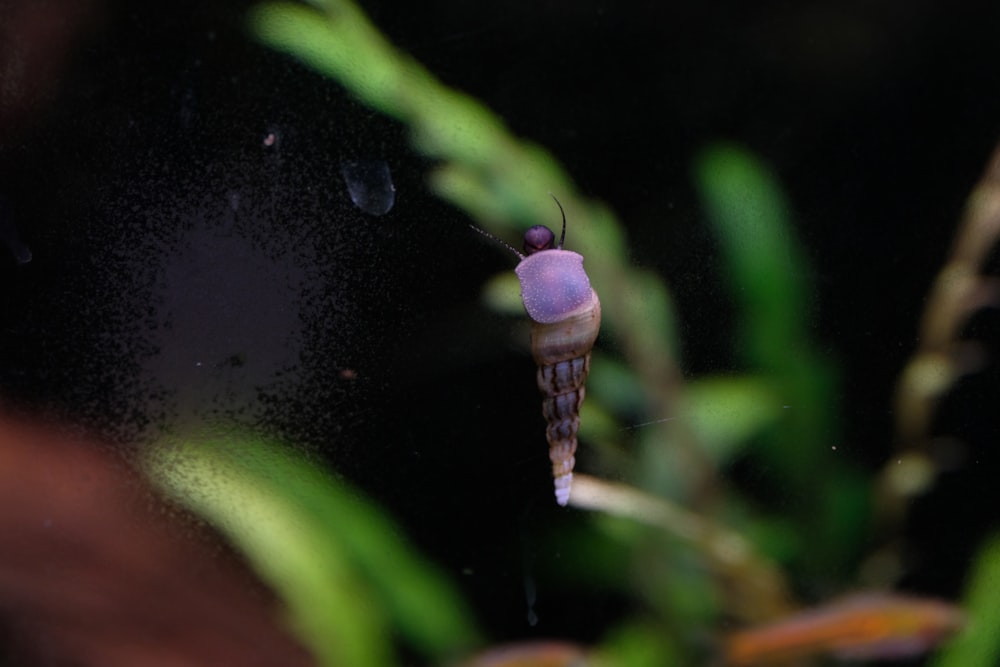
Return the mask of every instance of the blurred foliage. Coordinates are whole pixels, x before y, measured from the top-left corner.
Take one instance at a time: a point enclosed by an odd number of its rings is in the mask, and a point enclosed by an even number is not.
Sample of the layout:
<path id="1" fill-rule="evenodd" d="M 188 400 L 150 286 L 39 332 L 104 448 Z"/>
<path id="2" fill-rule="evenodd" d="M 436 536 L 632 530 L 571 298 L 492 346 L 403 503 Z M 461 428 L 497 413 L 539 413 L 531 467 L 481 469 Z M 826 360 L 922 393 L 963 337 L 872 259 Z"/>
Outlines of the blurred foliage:
<path id="1" fill-rule="evenodd" d="M 595 511 L 590 536 L 616 545 L 609 558 L 593 558 L 579 574 L 629 560 L 633 576 L 604 576 L 603 581 L 626 587 L 642 612 L 609 628 L 605 643 L 588 658 L 599 664 L 701 665 L 722 621 L 761 622 L 790 612 L 795 606 L 787 579 L 814 590 L 831 591 L 851 587 L 869 524 L 871 479 L 838 460 L 837 378 L 812 341 L 810 270 L 793 236 L 790 211 L 778 181 L 761 161 L 741 147 L 725 144 L 709 147 L 694 160 L 693 179 L 722 253 L 724 275 L 741 322 L 736 339 L 744 374 L 684 381 L 678 360 L 679 338 L 672 298 L 659 277 L 629 265 L 625 232 L 606 206 L 580 198 L 563 169 L 542 148 L 512 137 L 500 120 L 480 103 L 439 83 L 428 71 L 389 44 L 353 3 L 325 0 L 310 6 L 283 2 L 262 4 L 251 12 L 250 28 L 261 41 L 298 59 L 338 82 L 364 103 L 407 125 L 415 148 L 438 163 L 428 179 L 434 192 L 504 239 L 531 225 L 552 222 L 550 192 L 557 192 L 571 222 L 570 247 L 581 252 L 606 315 L 600 350 L 595 353 L 580 436 L 599 453 L 601 473 L 625 484 L 581 474 L 574 483 L 572 505 Z M 390 523 L 358 495 L 276 445 L 249 438 L 244 441 L 174 443 L 161 449 L 151 464 L 156 478 L 177 499 L 223 530 L 286 602 L 293 626 L 324 664 L 383 665 L 393 661 L 390 639 L 397 635 L 428 660 L 439 661 L 469 648 L 477 636 L 453 591 L 397 537 Z M 721 473 L 748 460 L 766 472 L 764 483 L 781 503 L 736 489 Z M 990 665 L 996 646 L 972 632 L 942 659 L 943 664 Z M 521 314 L 512 271 L 487 285 L 483 300 L 499 312 Z M 496 658 L 476 664 L 565 664 L 580 657 L 578 650 L 546 645 L 530 660 L 517 663 Z M 1000 574 L 975 579 L 969 605 L 987 619 L 995 610 L 983 595 Z M 992 573 L 998 557 L 994 545 L 983 555 L 983 570 Z"/>
<path id="2" fill-rule="evenodd" d="M 477 634 L 457 595 L 437 571 L 427 564 L 397 535 L 397 528 L 356 491 L 322 473 L 318 467 L 294 454 L 293 450 L 246 435 L 161 443 L 147 463 L 152 477 L 171 496 L 216 526 L 245 554 L 260 576 L 281 594 L 288 607 L 292 627 L 324 664 L 368 666 L 393 665 L 392 639 L 398 632 L 412 649 L 438 661 L 473 645 Z"/>
<path id="3" fill-rule="evenodd" d="M 767 439 L 759 441 L 754 453 L 774 470 L 784 499 L 793 498 L 791 511 L 796 513 L 803 534 L 812 547 L 807 566 L 815 572 L 841 568 L 860 543 L 870 514 L 867 481 L 845 468 L 832 453 L 840 439 L 837 427 L 837 383 L 829 363 L 817 355 L 810 337 L 811 290 L 809 270 L 794 239 L 788 206 L 779 183 L 766 167 L 746 150 L 726 144 L 707 148 L 695 161 L 695 182 L 722 251 L 728 283 L 740 315 L 739 351 L 745 362 L 768 383 L 771 393 L 759 395 L 755 403 L 765 410 L 775 408 L 774 398 L 783 412 L 779 427 L 769 431 Z M 770 405 L 763 398 L 772 397 Z"/>
<path id="4" fill-rule="evenodd" d="M 1000 567 L 1000 536 L 994 536 L 981 549 L 966 586 L 964 607 L 971 620 L 966 630 L 957 636 L 954 641 L 941 652 L 931 664 L 935 667 L 971 667 L 996 665 L 1000 660 Z"/>

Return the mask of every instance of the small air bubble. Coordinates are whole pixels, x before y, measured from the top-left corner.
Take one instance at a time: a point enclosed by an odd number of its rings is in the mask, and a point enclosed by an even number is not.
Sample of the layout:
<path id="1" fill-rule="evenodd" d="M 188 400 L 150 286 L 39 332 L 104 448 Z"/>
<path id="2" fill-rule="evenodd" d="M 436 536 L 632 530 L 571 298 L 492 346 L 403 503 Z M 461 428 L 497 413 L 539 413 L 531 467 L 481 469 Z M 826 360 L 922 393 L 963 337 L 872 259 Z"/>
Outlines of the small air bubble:
<path id="1" fill-rule="evenodd" d="M 341 173 L 347 187 L 351 200 L 360 210 L 374 216 L 380 216 L 387 213 L 392 209 L 395 199 L 395 190 L 387 163 L 383 160 L 355 160 L 341 162 Z"/>
<path id="2" fill-rule="evenodd" d="M 31 250 L 25 245 L 16 240 L 15 242 L 7 242 L 16 260 L 20 264 L 25 264 L 30 262 L 33 256 Z"/>
<path id="3" fill-rule="evenodd" d="M 12 215 L 8 210 L 4 202 L 0 200 L 0 239 L 8 248 L 18 264 L 25 264 L 31 261 L 32 254 L 29 248 L 20 240 L 17 229 L 12 219 Z"/>

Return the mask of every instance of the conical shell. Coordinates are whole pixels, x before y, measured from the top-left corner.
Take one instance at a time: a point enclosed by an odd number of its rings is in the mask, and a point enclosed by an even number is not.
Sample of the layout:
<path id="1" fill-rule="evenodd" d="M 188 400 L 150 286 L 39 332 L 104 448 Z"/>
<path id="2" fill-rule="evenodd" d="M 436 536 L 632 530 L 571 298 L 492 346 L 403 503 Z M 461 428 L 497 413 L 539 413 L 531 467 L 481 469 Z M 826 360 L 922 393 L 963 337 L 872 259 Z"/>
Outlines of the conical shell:
<path id="1" fill-rule="evenodd" d="M 599 332 L 601 312 L 597 293 L 591 290 L 591 299 L 558 322 L 544 323 L 533 321 L 531 335 L 531 349 L 538 368 L 537 382 L 543 397 L 543 414 L 547 422 L 546 436 L 549 444 L 557 503 L 564 506 L 569 500 L 580 419 L 579 411 L 585 395 L 585 383 L 589 372 L 591 351 Z"/>

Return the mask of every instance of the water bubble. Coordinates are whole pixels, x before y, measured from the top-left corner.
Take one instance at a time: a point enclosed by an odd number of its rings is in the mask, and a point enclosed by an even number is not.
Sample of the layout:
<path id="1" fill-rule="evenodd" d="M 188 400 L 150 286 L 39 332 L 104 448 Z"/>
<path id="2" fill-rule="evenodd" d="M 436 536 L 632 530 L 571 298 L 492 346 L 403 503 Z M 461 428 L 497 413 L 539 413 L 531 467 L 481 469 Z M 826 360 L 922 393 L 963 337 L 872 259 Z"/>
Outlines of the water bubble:
<path id="1" fill-rule="evenodd" d="M 19 264 L 25 264 L 30 262 L 33 256 L 31 250 L 23 243 L 17 240 L 7 242 L 8 246 Z"/>
<path id="2" fill-rule="evenodd" d="M 20 264 L 25 264 L 31 261 L 32 257 L 31 251 L 20 239 L 11 215 L 1 201 L 0 203 L 0 239 L 8 248 L 16 260 Z"/>
<path id="3" fill-rule="evenodd" d="M 394 204 L 395 198 L 395 190 L 387 163 L 383 160 L 377 159 L 342 161 L 341 166 L 341 172 L 353 203 L 364 212 L 374 216 L 381 216 L 390 211 Z"/>

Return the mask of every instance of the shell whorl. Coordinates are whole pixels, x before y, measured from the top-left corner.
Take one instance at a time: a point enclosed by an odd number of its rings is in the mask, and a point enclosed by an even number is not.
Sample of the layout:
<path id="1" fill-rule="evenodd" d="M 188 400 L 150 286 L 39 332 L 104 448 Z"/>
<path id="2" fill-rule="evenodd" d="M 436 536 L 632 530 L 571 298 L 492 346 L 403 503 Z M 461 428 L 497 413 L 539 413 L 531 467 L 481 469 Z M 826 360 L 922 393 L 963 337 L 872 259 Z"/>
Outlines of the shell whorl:
<path id="1" fill-rule="evenodd" d="M 589 300 L 572 311 L 562 320 L 549 323 L 533 321 L 531 332 L 531 350 L 538 367 L 537 384 L 543 396 L 543 414 L 547 423 L 546 436 L 549 444 L 557 503 L 564 506 L 568 503 L 577 446 L 577 436 L 580 420 L 579 413 L 585 394 L 585 383 L 589 371 L 591 351 L 599 331 L 601 313 L 599 300 L 595 291 L 590 290 Z"/>

